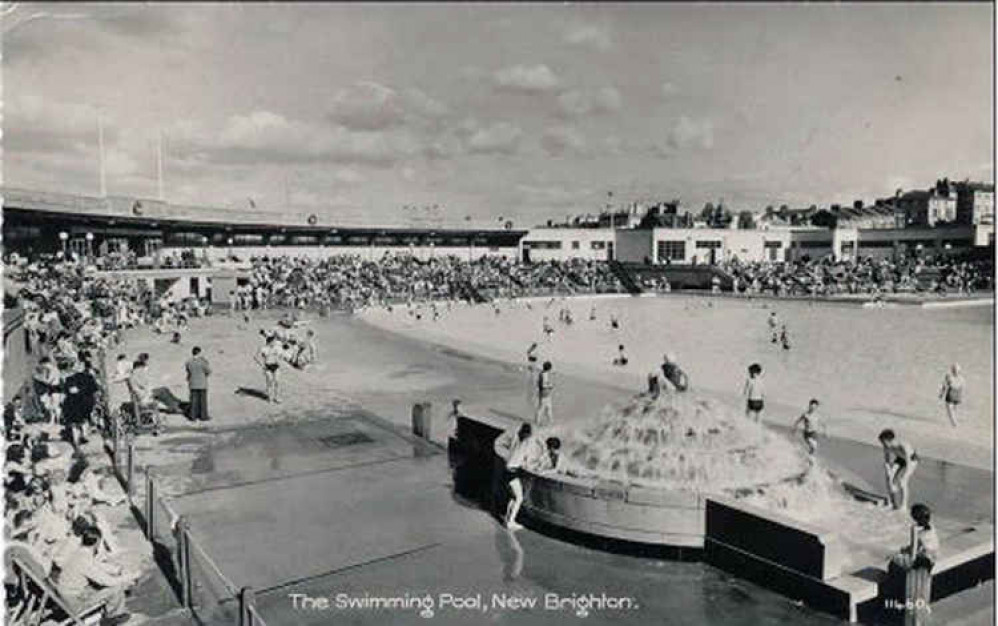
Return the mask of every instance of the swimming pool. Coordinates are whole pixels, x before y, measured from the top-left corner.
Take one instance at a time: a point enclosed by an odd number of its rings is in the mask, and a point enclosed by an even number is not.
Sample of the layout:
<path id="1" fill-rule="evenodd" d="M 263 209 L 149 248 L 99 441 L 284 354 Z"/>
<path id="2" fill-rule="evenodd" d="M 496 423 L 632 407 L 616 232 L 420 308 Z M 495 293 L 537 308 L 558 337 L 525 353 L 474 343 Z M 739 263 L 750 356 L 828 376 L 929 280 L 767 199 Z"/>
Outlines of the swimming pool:
<path id="1" fill-rule="evenodd" d="M 993 324 L 991 307 L 937 308 L 900 307 L 879 309 L 824 302 L 725 299 L 674 295 L 650 298 L 597 298 L 540 299 L 500 303 L 498 315 L 491 305 L 455 305 L 451 310 L 441 309 L 441 317 L 409 315 L 405 307 L 369 310 L 363 314 L 366 320 L 384 328 L 426 340 L 449 344 L 522 364 L 529 344 L 539 342 L 541 359 L 551 359 L 556 371 L 579 373 L 638 390 L 644 388 L 648 373 L 658 370 L 664 352 L 672 352 L 691 377 L 693 386 L 741 406 L 740 394 L 747 366 L 755 361 L 763 365 L 767 403 L 786 407 L 779 416 L 769 411 L 769 419 L 792 420 L 813 396 L 820 399 L 830 430 L 868 440 L 878 428 L 902 426 L 909 435 L 963 442 L 990 449 L 992 443 L 993 368 L 992 357 Z M 959 361 L 967 382 L 959 429 L 951 429 L 937 393 L 948 366 Z M 767 318 L 774 309 L 789 329 L 790 351 L 771 343 Z M 624 345 L 630 362 L 624 367 L 612 365 L 619 344 Z M 561 307 L 569 308 L 575 321 L 570 326 L 557 321 Z M 556 331 L 547 339 L 542 332 L 542 320 L 546 315 Z M 620 328 L 614 331 L 609 322 L 611 313 L 620 319 Z M 594 306 L 596 320 L 588 319 Z"/>

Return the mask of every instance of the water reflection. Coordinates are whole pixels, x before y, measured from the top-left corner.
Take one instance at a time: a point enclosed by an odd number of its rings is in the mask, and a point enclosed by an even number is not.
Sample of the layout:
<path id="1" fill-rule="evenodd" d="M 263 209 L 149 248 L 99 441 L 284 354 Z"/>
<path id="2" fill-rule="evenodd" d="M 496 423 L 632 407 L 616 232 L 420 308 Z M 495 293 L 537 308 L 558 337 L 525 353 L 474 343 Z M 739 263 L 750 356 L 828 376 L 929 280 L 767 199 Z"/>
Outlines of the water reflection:
<path id="1" fill-rule="evenodd" d="M 524 564 L 524 550 L 515 532 L 509 530 L 501 526 L 497 526 L 495 537 L 496 550 L 503 564 L 503 580 L 509 582 L 517 580 L 521 575 Z"/>

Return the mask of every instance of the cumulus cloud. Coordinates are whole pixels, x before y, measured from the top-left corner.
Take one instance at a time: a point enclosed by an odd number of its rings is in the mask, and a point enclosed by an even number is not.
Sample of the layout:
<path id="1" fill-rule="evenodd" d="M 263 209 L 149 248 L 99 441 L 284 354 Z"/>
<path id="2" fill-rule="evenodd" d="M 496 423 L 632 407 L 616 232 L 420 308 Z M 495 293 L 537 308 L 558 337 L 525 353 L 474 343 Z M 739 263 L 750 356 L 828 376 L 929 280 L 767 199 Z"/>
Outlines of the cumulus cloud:
<path id="1" fill-rule="evenodd" d="M 708 119 L 697 120 L 683 115 L 670 128 L 665 140 L 664 153 L 670 153 L 675 151 L 696 148 L 708 150 L 713 147 L 713 123 Z"/>
<path id="2" fill-rule="evenodd" d="M 494 75 L 494 80 L 496 87 L 502 90 L 515 91 L 529 93 L 537 93 L 551 91 L 559 87 L 559 79 L 548 66 L 540 64 L 532 66 L 518 65 L 509 67 L 496 71 Z"/>
<path id="3" fill-rule="evenodd" d="M 348 129 L 366 131 L 382 130 L 402 123 L 404 116 L 404 110 L 401 99 L 394 90 L 374 82 L 361 82 L 336 92 L 329 116 L 336 123 Z"/>
<path id="4" fill-rule="evenodd" d="M 207 157 L 214 162 L 244 163 L 261 161 L 278 162 L 301 162 L 318 161 L 386 167 L 415 153 L 418 148 L 416 140 L 405 131 L 391 132 L 356 131 L 342 126 L 332 127 L 288 119 L 277 113 L 259 110 L 248 114 L 230 116 L 217 132 L 201 124 L 181 123 L 172 128 L 169 134 L 172 142 L 183 155 Z"/>
<path id="5" fill-rule="evenodd" d="M 586 47 L 602 51 L 608 50 L 612 45 L 609 34 L 604 30 L 593 25 L 575 25 L 566 30 L 564 36 L 564 40 L 566 44 L 577 46 Z"/>
<path id="6" fill-rule="evenodd" d="M 610 85 L 594 91 L 585 91 L 576 89 L 567 91 L 559 95 L 558 100 L 561 116 L 566 117 L 579 117 L 592 114 L 604 114 L 619 111 L 622 105 L 622 98 L 618 90 Z"/>
<path id="7" fill-rule="evenodd" d="M 586 145 L 585 137 L 576 129 L 568 127 L 554 127 L 547 130 L 543 135 L 541 139 L 541 145 L 547 153 L 553 156 L 559 156 L 569 153 L 581 154 L 585 151 Z"/>
<path id="8" fill-rule="evenodd" d="M 512 154 L 518 151 L 523 132 L 518 127 L 507 122 L 499 122 L 486 127 L 480 128 L 473 133 L 468 140 L 468 149 L 470 153 L 485 154 Z"/>

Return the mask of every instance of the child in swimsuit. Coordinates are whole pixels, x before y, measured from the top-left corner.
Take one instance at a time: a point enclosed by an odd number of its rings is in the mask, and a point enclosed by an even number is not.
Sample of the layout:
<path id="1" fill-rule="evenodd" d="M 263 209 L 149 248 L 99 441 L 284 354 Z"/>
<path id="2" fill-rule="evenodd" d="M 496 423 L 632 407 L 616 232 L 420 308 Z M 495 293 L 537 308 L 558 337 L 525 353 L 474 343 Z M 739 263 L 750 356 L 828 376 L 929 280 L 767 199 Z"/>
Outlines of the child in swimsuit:
<path id="1" fill-rule="evenodd" d="M 747 399 L 746 410 L 746 416 L 754 421 L 759 422 L 761 418 L 761 413 L 764 407 L 764 387 L 760 378 L 762 371 L 762 367 L 757 363 L 752 363 L 748 369 L 748 375 L 744 387 L 743 392 Z"/>
<path id="2" fill-rule="evenodd" d="M 899 510 L 907 508 L 909 492 L 908 486 L 911 476 L 918 464 L 919 458 L 917 453 L 911 445 L 899 439 L 891 429 L 886 429 L 880 433 L 878 438 L 884 450 L 884 460 L 889 499 L 894 509 Z"/>
<path id="3" fill-rule="evenodd" d="M 816 412 L 820 404 L 817 399 L 811 399 L 809 403 L 807 411 L 801 414 L 793 426 L 795 433 L 799 426 L 803 428 L 802 437 L 810 455 L 812 456 L 816 453 L 818 445 L 817 438 L 819 427 L 821 426 Z"/>

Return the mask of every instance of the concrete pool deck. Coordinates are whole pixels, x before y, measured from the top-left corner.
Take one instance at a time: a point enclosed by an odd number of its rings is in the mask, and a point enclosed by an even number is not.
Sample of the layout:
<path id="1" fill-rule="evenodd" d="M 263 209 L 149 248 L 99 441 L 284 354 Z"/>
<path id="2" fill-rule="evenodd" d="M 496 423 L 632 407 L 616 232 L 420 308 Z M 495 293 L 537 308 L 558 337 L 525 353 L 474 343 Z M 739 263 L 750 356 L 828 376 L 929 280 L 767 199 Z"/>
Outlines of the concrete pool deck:
<path id="1" fill-rule="evenodd" d="M 526 530 L 512 540 L 487 514 L 453 497 L 445 458 L 405 438 L 414 401 L 433 402 L 434 440 L 443 441 L 448 433 L 442 417 L 451 398 L 462 397 L 468 410 L 518 417 L 525 413 L 524 374 L 512 365 L 458 350 L 386 333 L 352 317 L 311 321 L 320 337 L 322 368 L 314 372 L 285 371 L 289 389 L 283 405 L 269 405 L 251 395 L 235 394 L 238 387 L 261 387 L 256 370 L 248 361 L 256 347 L 256 325 L 234 333 L 232 319 L 195 320 L 180 347 L 143 330 L 129 336 L 126 352 L 150 351 L 158 380 L 186 400 L 181 366 L 195 340 L 206 350 L 216 372 L 209 397 L 215 422 L 193 426 L 178 416 L 169 416 L 166 432 L 157 439 L 144 435 L 137 440 L 139 466 L 152 465 L 174 495 L 174 505 L 190 517 L 192 528 L 236 585 L 257 586 L 257 604 L 270 624 L 325 624 L 333 620 L 329 610 L 295 610 L 288 593 L 382 595 L 398 590 L 448 592 L 460 596 L 477 589 L 526 598 L 604 590 L 636 597 L 640 610 L 594 612 L 586 621 L 642 624 L 676 615 L 676 623 L 757 624 L 837 622 L 699 563 L 675 563 L 603 553 Z M 913 480 L 913 491 L 941 510 L 959 510 L 967 521 L 991 519 L 993 474 L 927 458 Z M 559 377 L 559 415 L 580 415 L 620 398 L 622 387 L 564 374 Z M 821 452 L 848 461 L 850 469 L 875 486 L 880 484 L 881 458 L 876 447 L 830 437 Z M 450 608 L 437 613 L 434 622 L 461 624 L 477 621 L 531 623 L 577 621 L 570 612 L 500 611 L 481 615 Z M 362 624 L 427 622 L 413 611 L 340 610 L 337 621 Z M 950 602 L 954 615 L 972 625 L 994 615 L 979 608 L 964 612 Z M 327 438 L 360 444 L 335 446 L 318 441 Z M 348 433 L 362 432 L 373 442 Z"/>

